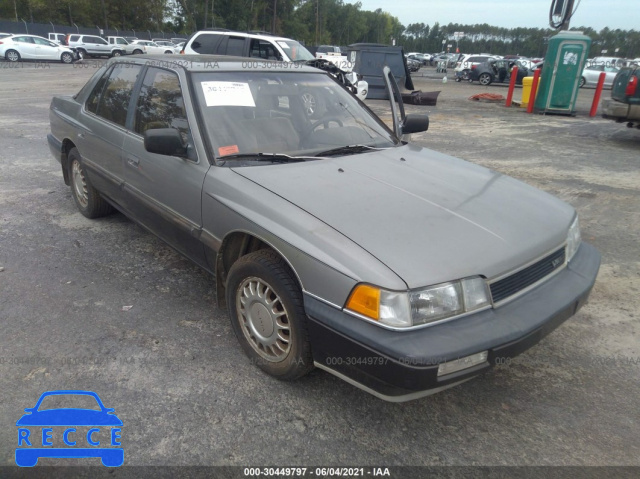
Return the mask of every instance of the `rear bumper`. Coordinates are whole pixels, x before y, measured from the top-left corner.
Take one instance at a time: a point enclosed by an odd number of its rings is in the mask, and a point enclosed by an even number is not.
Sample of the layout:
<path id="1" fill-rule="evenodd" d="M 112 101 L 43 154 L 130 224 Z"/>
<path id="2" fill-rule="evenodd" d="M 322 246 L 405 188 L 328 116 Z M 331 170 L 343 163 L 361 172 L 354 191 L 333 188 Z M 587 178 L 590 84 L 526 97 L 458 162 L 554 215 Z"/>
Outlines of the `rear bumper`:
<path id="1" fill-rule="evenodd" d="M 600 263 L 600 254 L 591 246 L 583 243 L 571 262 L 563 271 L 524 295 L 504 305 L 444 323 L 412 331 L 401 332 L 388 330 L 353 317 L 307 295 L 304 299 L 309 321 L 309 331 L 316 365 L 383 399 L 391 401 L 405 401 L 428 395 L 458 384 L 483 372 L 493 365 L 526 351 L 574 314 L 585 304 L 596 278 Z M 438 377 L 438 364 L 469 356 L 483 351 L 488 351 L 487 361 L 467 369 Z"/>
<path id="2" fill-rule="evenodd" d="M 606 118 L 626 120 L 629 115 L 629 105 L 615 100 L 611 98 L 607 98 L 602 100 L 601 105 L 602 111 L 602 115 Z"/>

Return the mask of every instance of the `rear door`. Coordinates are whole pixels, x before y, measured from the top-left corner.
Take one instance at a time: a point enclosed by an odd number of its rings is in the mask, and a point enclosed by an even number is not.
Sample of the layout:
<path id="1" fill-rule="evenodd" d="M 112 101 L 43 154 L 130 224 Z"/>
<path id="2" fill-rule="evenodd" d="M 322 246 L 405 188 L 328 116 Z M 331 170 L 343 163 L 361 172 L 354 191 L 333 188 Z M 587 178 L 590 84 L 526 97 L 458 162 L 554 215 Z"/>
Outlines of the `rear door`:
<path id="1" fill-rule="evenodd" d="M 33 37 L 29 36 L 18 36 L 13 38 L 13 40 L 16 44 L 16 48 L 23 59 L 37 59 L 36 46 Z"/>
<path id="2" fill-rule="evenodd" d="M 150 67 L 146 71 L 135 106 L 128 123 L 130 129 L 125 138 L 123 150 L 123 163 L 127 208 L 134 213 L 136 219 L 180 252 L 206 268 L 204 248 L 199 239 L 202 224 L 201 205 L 202 186 L 210 164 L 205 158 L 199 158 L 194 147 L 191 125 L 195 125 L 195 118 L 188 119 L 185 106 L 189 101 L 188 89 L 184 88 L 177 71 Z M 149 153 L 145 148 L 143 135 L 146 130 L 175 127 L 181 134 L 184 142 L 188 145 L 186 158 Z"/>
<path id="3" fill-rule="evenodd" d="M 126 132 L 125 126 L 132 94 L 142 70 L 140 65 L 117 63 L 96 83 L 81 112 L 79 122 L 84 128 L 79 132 L 76 144 L 87 168 L 90 180 L 96 188 L 113 201 L 121 205 L 123 204 L 123 187 L 122 147 Z"/>
<path id="4" fill-rule="evenodd" d="M 248 56 L 248 48 L 246 45 L 248 38 L 239 36 L 228 35 L 224 35 L 223 39 L 218 47 L 217 53 L 222 55 L 239 56 Z"/>

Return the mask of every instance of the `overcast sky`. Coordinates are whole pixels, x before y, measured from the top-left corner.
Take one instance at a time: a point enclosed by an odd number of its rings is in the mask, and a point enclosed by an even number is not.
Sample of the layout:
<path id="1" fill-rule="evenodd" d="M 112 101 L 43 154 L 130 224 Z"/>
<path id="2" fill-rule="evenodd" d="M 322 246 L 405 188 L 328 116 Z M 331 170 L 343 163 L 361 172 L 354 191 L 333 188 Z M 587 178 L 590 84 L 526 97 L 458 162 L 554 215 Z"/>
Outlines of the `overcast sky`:
<path id="1" fill-rule="evenodd" d="M 379 8 L 397 17 L 403 25 L 420 22 L 432 25 L 437 21 L 441 24 L 455 23 L 464 24 L 487 24 L 503 27 L 524 27 L 545 28 L 549 26 L 548 17 L 552 0 L 361 0 L 363 10 L 375 10 Z M 599 30 L 605 27 L 638 30 L 640 26 L 640 0 L 576 0 L 577 10 L 570 23 L 571 27 L 587 26 Z M 351 0 L 346 0 L 345 3 L 355 3 Z"/>

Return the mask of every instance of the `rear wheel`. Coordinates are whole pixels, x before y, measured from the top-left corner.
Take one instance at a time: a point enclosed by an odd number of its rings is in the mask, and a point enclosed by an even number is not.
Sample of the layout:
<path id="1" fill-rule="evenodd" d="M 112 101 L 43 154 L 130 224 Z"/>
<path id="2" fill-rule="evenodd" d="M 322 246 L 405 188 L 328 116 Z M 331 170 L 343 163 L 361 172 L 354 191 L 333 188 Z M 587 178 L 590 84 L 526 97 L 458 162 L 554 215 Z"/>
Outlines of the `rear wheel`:
<path id="1" fill-rule="evenodd" d="M 579 83 L 579 87 L 581 88 L 584 87 L 586 83 L 586 79 L 583 77 L 582 76 Z"/>
<path id="2" fill-rule="evenodd" d="M 76 204 L 81 213 L 86 217 L 92 219 L 107 215 L 113 211 L 111 205 L 104 200 L 96 189 L 91 184 L 86 174 L 86 171 L 81 161 L 81 156 L 76 148 L 72 148 L 68 154 L 69 164 L 69 175 L 71 182 L 71 188 L 73 197 Z"/>
<path id="3" fill-rule="evenodd" d="M 72 63 L 73 61 L 73 56 L 71 53 L 67 52 L 63 52 L 61 56 L 61 62 L 68 64 Z"/>
<path id="4" fill-rule="evenodd" d="M 122 55 L 121 51 L 120 51 L 117 50 L 112 52 L 111 57 L 118 57 Z"/>
<path id="5" fill-rule="evenodd" d="M 479 83 L 486 86 L 486 85 L 490 85 L 492 81 L 491 75 L 487 73 L 484 73 L 479 76 Z"/>
<path id="6" fill-rule="evenodd" d="M 137 49 L 133 51 L 133 54 L 142 54 L 142 50 L 138 49 Z"/>
<path id="7" fill-rule="evenodd" d="M 78 49 L 77 51 L 79 59 L 81 59 L 81 60 L 87 57 L 87 55 L 86 51 L 82 49 Z"/>
<path id="8" fill-rule="evenodd" d="M 253 363 L 269 374 L 279 379 L 294 380 L 308 373 L 313 367 L 313 363 L 306 325 L 306 320 L 301 291 L 287 263 L 273 251 L 261 250 L 241 257 L 230 269 L 227 281 L 227 301 L 232 327 L 244 351 Z"/>
<path id="9" fill-rule="evenodd" d="M 5 55 L 6 60 L 10 61 L 11 62 L 18 62 L 21 58 L 20 53 L 15 50 L 8 50 Z"/>

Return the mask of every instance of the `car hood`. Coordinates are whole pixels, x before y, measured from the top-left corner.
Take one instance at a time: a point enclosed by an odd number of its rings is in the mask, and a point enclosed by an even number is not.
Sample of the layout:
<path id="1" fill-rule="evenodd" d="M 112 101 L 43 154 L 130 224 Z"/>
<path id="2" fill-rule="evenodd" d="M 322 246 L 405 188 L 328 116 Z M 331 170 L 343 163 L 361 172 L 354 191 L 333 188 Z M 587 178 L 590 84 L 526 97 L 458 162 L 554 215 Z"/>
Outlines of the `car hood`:
<path id="1" fill-rule="evenodd" d="M 346 236 L 379 260 L 404 280 L 409 289 L 475 275 L 492 278 L 518 267 L 560 246 L 564 241 L 575 212 L 571 206 L 548 194 L 512 178 L 465 161 L 413 145 L 311 162 L 271 166 L 234 168 L 235 172 L 289 201 Z"/>

